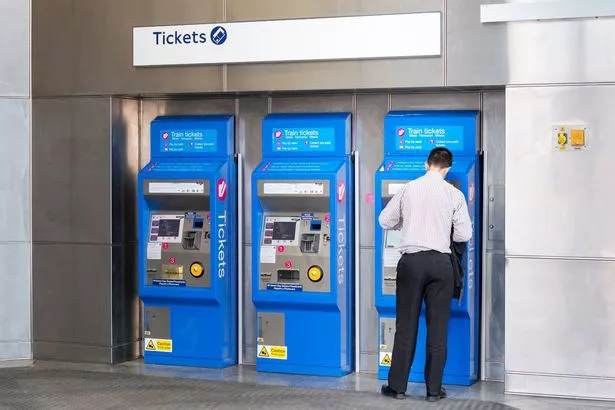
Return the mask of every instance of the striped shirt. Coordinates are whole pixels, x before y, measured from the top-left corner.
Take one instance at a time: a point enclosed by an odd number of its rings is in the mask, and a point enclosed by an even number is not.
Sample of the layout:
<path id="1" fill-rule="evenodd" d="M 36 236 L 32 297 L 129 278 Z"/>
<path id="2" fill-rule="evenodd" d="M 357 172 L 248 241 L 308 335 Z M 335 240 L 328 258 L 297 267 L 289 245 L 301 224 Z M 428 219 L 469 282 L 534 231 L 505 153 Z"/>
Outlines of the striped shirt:
<path id="1" fill-rule="evenodd" d="M 401 230 L 401 241 L 399 249 L 400 253 L 412 253 L 431 250 L 450 254 L 450 244 L 451 231 L 453 227 L 453 242 L 468 242 L 472 236 L 472 226 L 465 198 L 462 192 L 444 180 L 440 173 L 436 171 L 428 171 L 425 175 L 407 183 L 393 197 L 379 216 L 379 223 L 384 230 Z"/>

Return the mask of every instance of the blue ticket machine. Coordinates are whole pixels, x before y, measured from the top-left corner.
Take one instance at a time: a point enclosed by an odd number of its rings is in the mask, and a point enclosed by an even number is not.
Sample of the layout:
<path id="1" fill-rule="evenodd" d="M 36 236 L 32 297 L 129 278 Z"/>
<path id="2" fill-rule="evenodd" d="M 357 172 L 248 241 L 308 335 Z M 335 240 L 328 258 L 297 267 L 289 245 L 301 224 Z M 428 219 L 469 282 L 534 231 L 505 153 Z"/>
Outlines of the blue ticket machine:
<path id="1" fill-rule="evenodd" d="M 257 314 L 257 371 L 330 376 L 344 376 L 353 370 L 353 335 L 353 164 L 351 160 L 351 114 L 331 114 L 273 114 L 264 118 L 262 132 L 263 159 L 252 175 L 253 300 Z"/>
<path id="2" fill-rule="evenodd" d="M 139 263 L 139 293 L 144 305 L 144 363 L 223 368 L 237 363 L 237 210 L 237 168 L 234 156 L 234 116 L 183 116 L 179 117 L 158 117 L 151 123 L 151 161 L 138 175 Z"/>
<path id="3" fill-rule="evenodd" d="M 425 163 L 432 148 L 443 146 L 449 148 L 453 154 L 453 166 L 447 176 L 447 180 L 461 190 L 466 198 L 474 229 L 473 237 L 468 246 L 463 261 L 466 275 L 464 291 L 461 300 L 453 299 L 451 303 L 452 312 L 449 324 L 447 361 L 443 380 L 444 384 L 470 385 L 477 381 L 479 365 L 479 299 L 479 279 L 481 226 L 480 221 L 480 187 L 481 175 L 477 137 L 478 112 L 458 111 L 439 112 L 428 111 L 424 112 L 391 112 L 385 117 L 384 161 L 375 176 L 376 210 L 377 216 L 400 188 L 407 182 L 425 174 Z M 395 314 L 396 267 L 401 255 L 397 249 L 401 239 L 399 231 L 384 231 L 376 221 L 375 233 L 376 253 L 375 278 L 375 302 L 379 318 L 379 379 L 386 379 L 390 368 L 395 330 Z M 424 382 L 426 335 L 424 309 L 420 319 L 417 346 L 409 381 Z"/>

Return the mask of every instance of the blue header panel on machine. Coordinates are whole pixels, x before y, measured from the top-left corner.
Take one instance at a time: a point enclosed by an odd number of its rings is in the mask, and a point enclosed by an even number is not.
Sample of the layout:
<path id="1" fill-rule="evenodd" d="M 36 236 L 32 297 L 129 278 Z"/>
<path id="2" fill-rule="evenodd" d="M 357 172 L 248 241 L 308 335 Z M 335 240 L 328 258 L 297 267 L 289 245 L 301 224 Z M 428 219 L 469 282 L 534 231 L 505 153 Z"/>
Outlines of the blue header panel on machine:
<path id="1" fill-rule="evenodd" d="M 445 147 L 454 152 L 456 156 L 476 155 L 476 135 L 478 111 L 470 111 L 441 112 L 431 111 L 390 111 L 385 118 L 385 156 L 398 155 L 420 155 L 426 158 L 431 150 L 438 147 Z"/>
<path id="2" fill-rule="evenodd" d="M 348 155 L 351 151 L 350 125 L 351 117 L 350 113 L 319 113 L 317 114 L 269 114 L 263 121 L 262 135 L 263 151 L 263 157 L 274 156 L 296 157 L 327 156 L 331 157 Z"/>
<path id="3" fill-rule="evenodd" d="M 151 158 L 179 158 L 202 157 L 226 157 L 234 154 L 234 138 L 228 138 L 234 135 L 233 117 L 228 115 L 220 115 L 216 116 L 166 116 L 158 117 L 151 123 Z"/>

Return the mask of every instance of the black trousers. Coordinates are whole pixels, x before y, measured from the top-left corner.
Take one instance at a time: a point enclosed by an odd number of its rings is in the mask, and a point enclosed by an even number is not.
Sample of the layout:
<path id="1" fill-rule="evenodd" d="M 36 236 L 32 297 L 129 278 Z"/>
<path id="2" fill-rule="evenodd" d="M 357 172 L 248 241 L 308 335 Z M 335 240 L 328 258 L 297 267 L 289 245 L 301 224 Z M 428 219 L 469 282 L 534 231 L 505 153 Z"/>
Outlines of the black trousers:
<path id="1" fill-rule="evenodd" d="M 419 318 L 423 300 L 425 300 L 427 333 L 425 375 L 428 395 L 437 395 L 440 391 L 447 354 L 447 340 L 450 309 L 454 285 L 454 275 L 450 255 L 434 251 L 427 251 L 411 254 L 404 254 L 398 263 L 396 285 L 396 327 L 391 366 L 388 378 L 389 386 L 398 393 L 406 392 L 410 369 L 415 355 Z"/>

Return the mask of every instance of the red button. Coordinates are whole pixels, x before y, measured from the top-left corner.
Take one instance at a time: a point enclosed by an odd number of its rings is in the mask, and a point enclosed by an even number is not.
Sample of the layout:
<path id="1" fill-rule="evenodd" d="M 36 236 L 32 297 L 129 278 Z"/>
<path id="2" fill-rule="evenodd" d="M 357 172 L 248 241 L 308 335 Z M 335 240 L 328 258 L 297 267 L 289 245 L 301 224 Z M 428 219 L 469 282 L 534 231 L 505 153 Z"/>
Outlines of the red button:
<path id="1" fill-rule="evenodd" d="M 174 264 L 175 264 L 176 260 L 174 257 L 170 257 L 169 259 L 169 263 Z"/>
<path id="2" fill-rule="evenodd" d="M 211 215 L 209 214 L 207 214 L 207 219 L 208 221 L 211 220 Z"/>
<path id="3" fill-rule="evenodd" d="M 279 246 L 278 247 L 278 252 L 283 253 L 285 252 L 285 247 L 281 245 Z"/>
<path id="4" fill-rule="evenodd" d="M 325 218 L 325 222 L 330 222 L 331 218 L 330 215 L 326 215 Z"/>
<path id="5" fill-rule="evenodd" d="M 165 250 L 169 248 L 169 244 L 167 243 L 163 243 L 162 247 L 164 248 L 162 249 L 166 249 Z"/>
<path id="6" fill-rule="evenodd" d="M 292 261 L 289 260 L 285 262 L 285 266 L 288 270 L 288 268 L 292 268 Z"/>

